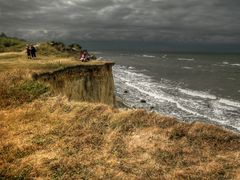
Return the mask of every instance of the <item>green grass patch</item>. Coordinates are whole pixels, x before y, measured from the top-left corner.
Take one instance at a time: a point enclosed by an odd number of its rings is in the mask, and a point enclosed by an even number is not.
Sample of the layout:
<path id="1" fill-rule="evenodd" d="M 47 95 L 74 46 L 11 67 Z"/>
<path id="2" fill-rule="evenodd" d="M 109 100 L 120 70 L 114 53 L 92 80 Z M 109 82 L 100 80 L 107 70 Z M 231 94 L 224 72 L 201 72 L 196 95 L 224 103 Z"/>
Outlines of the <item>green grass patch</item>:
<path id="1" fill-rule="evenodd" d="M 23 94 L 28 95 L 28 100 L 31 101 L 40 95 L 46 92 L 48 88 L 42 83 L 36 82 L 38 81 L 29 80 L 24 82 L 15 90 L 20 90 L 18 91 L 22 93 Z"/>
<path id="2" fill-rule="evenodd" d="M 44 84 L 36 81 L 30 80 L 25 80 L 25 81 L 18 83 L 14 83 L 10 86 L 4 86 L 4 85 L 0 87 L 0 93 L 1 97 L 0 104 L 0 108 L 5 108 L 11 106 L 17 106 L 22 104 L 26 102 L 30 102 L 37 98 L 41 95 L 48 91 L 50 89 Z"/>

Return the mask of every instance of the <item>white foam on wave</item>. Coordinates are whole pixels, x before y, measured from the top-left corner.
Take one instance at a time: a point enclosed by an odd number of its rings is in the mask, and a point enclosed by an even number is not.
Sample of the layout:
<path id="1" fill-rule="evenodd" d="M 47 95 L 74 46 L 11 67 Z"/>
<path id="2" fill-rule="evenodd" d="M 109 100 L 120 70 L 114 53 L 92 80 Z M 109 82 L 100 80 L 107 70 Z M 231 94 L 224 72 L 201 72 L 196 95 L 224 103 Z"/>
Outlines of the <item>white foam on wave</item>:
<path id="1" fill-rule="evenodd" d="M 174 99 L 176 98 L 167 95 L 165 94 L 160 94 L 159 91 L 157 95 L 157 93 L 154 93 L 149 90 L 148 91 L 144 90 L 138 86 L 131 83 L 125 83 L 129 86 L 133 88 L 138 90 L 140 92 L 152 97 L 152 98 L 157 99 L 159 100 L 157 101 L 162 103 L 166 102 L 169 102 L 176 105 L 177 108 L 182 110 L 183 111 L 193 115 L 205 118 L 208 118 L 209 120 L 209 117 L 205 115 L 199 113 L 183 106 L 180 102 L 177 102 L 179 101 Z"/>
<path id="2" fill-rule="evenodd" d="M 148 55 L 144 54 L 144 55 L 141 56 L 143 57 L 150 58 L 154 58 L 156 57 L 152 55 Z"/>
<path id="3" fill-rule="evenodd" d="M 96 55 L 100 54 L 104 54 L 102 52 L 98 51 L 93 51 L 89 52 L 92 54 L 96 54 Z"/>
<path id="4" fill-rule="evenodd" d="M 224 62 L 222 63 L 226 65 L 230 63 L 226 61 L 224 61 Z"/>
<path id="5" fill-rule="evenodd" d="M 95 60 L 102 60 L 103 58 L 104 57 L 99 57 Z"/>
<path id="6" fill-rule="evenodd" d="M 217 97 L 215 96 L 202 91 L 187 90 L 187 89 L 178 88 L 178 90 L 182 93 L 192 96 L 196 97 L 200 97 L 206 99 L 217 99 Z"/>
<path id="7" fill-rule="evenodd" d="M 194 58 L 178 58 L 179 61 L 194 61 Z"/>
<path id="8" fill-rule="evenodd" d="M 182 69 L 188 69 L 189 70 L 194 68 L 190 67 L 184 66 L 186 67 L 182 67 Z"/>
<path id="9" fill-rule="evenodd" d="M 211 102 L 211 105 L 215 111 L 216 110 L 221 111 L 222 114 L 224 111 L 225 110 L 233 111 L 236 110 L 236 107 L 230 106 L 226 104 L 220 103 L 219 100 L 215 100 Z"/>
<path id="10" fill-rule="evenodd" d="M 167 56 L 167 54 L 166 54 L 162 56 L 162 58 L 166 58 Z"/>
<path id="11" fill-rule="evenodd" d="M 137 73 L 128 71 L 124 71 L 124 72 L 127 77 L 125 78 L 128 82 L 129 81 L 133 80 L 137 78 L 145 79 L 147 77 L 141 73 Z"/>
<path id="12" fill-rule="evenodd" d="M 159 95 L 152 92 L 146 91 L 131 83 L 128 83 L 127 81 L 126 85 L 128 85 L 128 86 L 138 90 L 140 92 L 145 94 L 149 96 L 153 96 L 151 97 L 161 100 L 158 102 L 162 102 L 169 101 L 169 99 L 167 98 L 165 98 Z"/>
<path id="13" fill-rule="evenodd" d="M 144 69 L 137 72 L 135 72 L 136 70 L 136 68 L 131 66 L 127 69 L 125 66 L 121 66 L 117 65 L 113 67 L 113 70 L 117 71 L 121 71 L 121 74 L 116 75 L 114 72 L 114 74 L 116 78 L 124 82 L 130 82 L 134 81 L 138 83 L 139 85 L 151 87 L 153 86 L 164 89 L 168 90 L 173 89 L 170 85 L 163 85 L 166 84 L 167 84 L 167 80 L 163 79 L 165 83 L 163 84 L 161 84 L 152 82 L 152 78 L 151 77 L 146 75 L 140 72 L 144 72 L 148 71 Z"/>
<path id="14" fill-rule="evenodd" d="M 222 98 L 220 98 L 219 101 L 220 103 L 230 106 L 240 108 L 240 102 L 226 99 Z"/>
<path id="15" fill-rule="evenodd" d="M 230 64 L 233 66 L 240 66 L 240 64 Z"/>
<path id="16" fill-rule="evenodd" d="M 122 77 L 117 77 L 120 79 L 125 82 L 126 85 L 133 88 L 142 93 L 146 95 L 151 97 L 153 99 L 158 99 L 158 103 L 161 103 L 168 102 L 176 105 L 177 108 L 180 109 L 185 112 L 198 116 L 206 118 L 210 118 L 209 117 L 198 113 L 198 112 L 195 111 L 183 106 L 177 99 L 176 97 L 172 96 L 160 91 L 161 90 L 155 91 L 152 90 L 156 88 L 156 86 L 154 83 L 150 82 L 134 82 L 127 80 L 126 79 Z M 165 85 L 160 87 L 164 87 L 165 89 Z M 158 87 L 160 86 L 158 85 L 157 85 Z M 144 74 L 143 76 L 145 76 Z"/>
<path id="17" fill-rule="evenodd" d="M 135 67 L 129 66 L 131 67 L 127 67 L 130 69 L 135 69 Z"/>
<path id="18" fill-rule="evenodd" d="M 152 83 L 150 78 L 146 79 L 146 75 L 142 74 L 143 73 L 139 73 L 127 72 L 125 70 L 124 74 L 129 74 L 126 77 L 122 76 L 117 76 L 116 78 L 121 81 L 124 82 L 125 82 L 126 85 L 128 85 L 140 91 L 141 91 L 146 94 L 151 91 L 142 91 L 140 87 L 138 86 L 145 87 L 154 87 L 152 86 L 156 87 L 156 86 L 153 82 Z M 156 85 L 160 88 L 168 90 L 166 89 L 172 89 L 172 88 L 162 85 L 158 85 L 160 84 Z M 135 85 L 137 82 L 137 86 L 134 86 L 130 83 L 127 82 L 131 82 L 135 81 Z M 144 79 L 144 82 L 141 81 Z M 138 87 L 139 88 L 136 88 L 134 87 Z"/>

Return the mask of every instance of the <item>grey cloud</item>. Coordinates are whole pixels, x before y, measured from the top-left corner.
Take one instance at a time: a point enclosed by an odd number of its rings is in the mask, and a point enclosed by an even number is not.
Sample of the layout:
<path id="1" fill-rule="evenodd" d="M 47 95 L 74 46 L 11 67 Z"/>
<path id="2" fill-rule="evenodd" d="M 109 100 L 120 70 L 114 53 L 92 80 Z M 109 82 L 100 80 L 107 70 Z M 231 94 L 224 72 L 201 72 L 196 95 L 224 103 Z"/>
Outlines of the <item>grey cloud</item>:
<path id="1" fill-rule="evenodd" d="M 134 0 L 60 0 L 4 0 L 0 0 L 0 30 L 12 35 L 18 36 L 30 39 L 44 40 L 51 39 L 57 39 L 68 40 L 70 39 L 90 41 L 109 41 L 113 40 L 134 41 L 149 41 L 168 42 L 172 43 L 176 42 L 191 43 L 229 43 L 238 44 L 240 39 L 240 26 L 239 22 L 240 14 L 238 10 L 240 3 L 238 0 L 230 0 L 226 1 L 220 0 L 181 0 Z"/>

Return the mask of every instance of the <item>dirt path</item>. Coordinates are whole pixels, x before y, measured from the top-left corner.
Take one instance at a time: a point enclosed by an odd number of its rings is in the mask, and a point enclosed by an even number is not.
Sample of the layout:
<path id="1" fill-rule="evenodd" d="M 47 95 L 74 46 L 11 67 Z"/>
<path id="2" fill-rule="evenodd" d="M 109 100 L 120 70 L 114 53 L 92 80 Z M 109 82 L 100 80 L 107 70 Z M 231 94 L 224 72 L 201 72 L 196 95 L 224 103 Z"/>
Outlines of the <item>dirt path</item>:
<path id="1" fill-rule="evenodd" d="M 6 52 L 0 53 L 0 56 L 13 55 L 22 55 L 26 52 L 24 51 L 20 51 L 22 52 Z"/>

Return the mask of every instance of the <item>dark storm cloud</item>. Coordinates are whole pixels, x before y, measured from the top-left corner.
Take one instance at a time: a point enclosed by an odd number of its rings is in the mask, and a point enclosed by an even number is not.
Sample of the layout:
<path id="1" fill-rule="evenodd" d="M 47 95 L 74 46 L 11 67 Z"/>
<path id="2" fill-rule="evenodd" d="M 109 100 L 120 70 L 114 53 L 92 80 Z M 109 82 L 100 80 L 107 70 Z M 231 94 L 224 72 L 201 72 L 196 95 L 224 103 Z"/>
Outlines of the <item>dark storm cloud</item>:
<path id="1" fill-rule="evenodd" d="M 196 43 L 239 43 L 240 37 L 240 22 L 239 24 L 240 14 L 238 8 L 240 5 L 240 0 L 201 0 L 133 0 L 40 0 L 0 0 L 0 30 L 11 35 L 19 36 L 24 38 L 44 40 L 49 39 L 97 41 L 106 40 L 146 41 Z"/>

